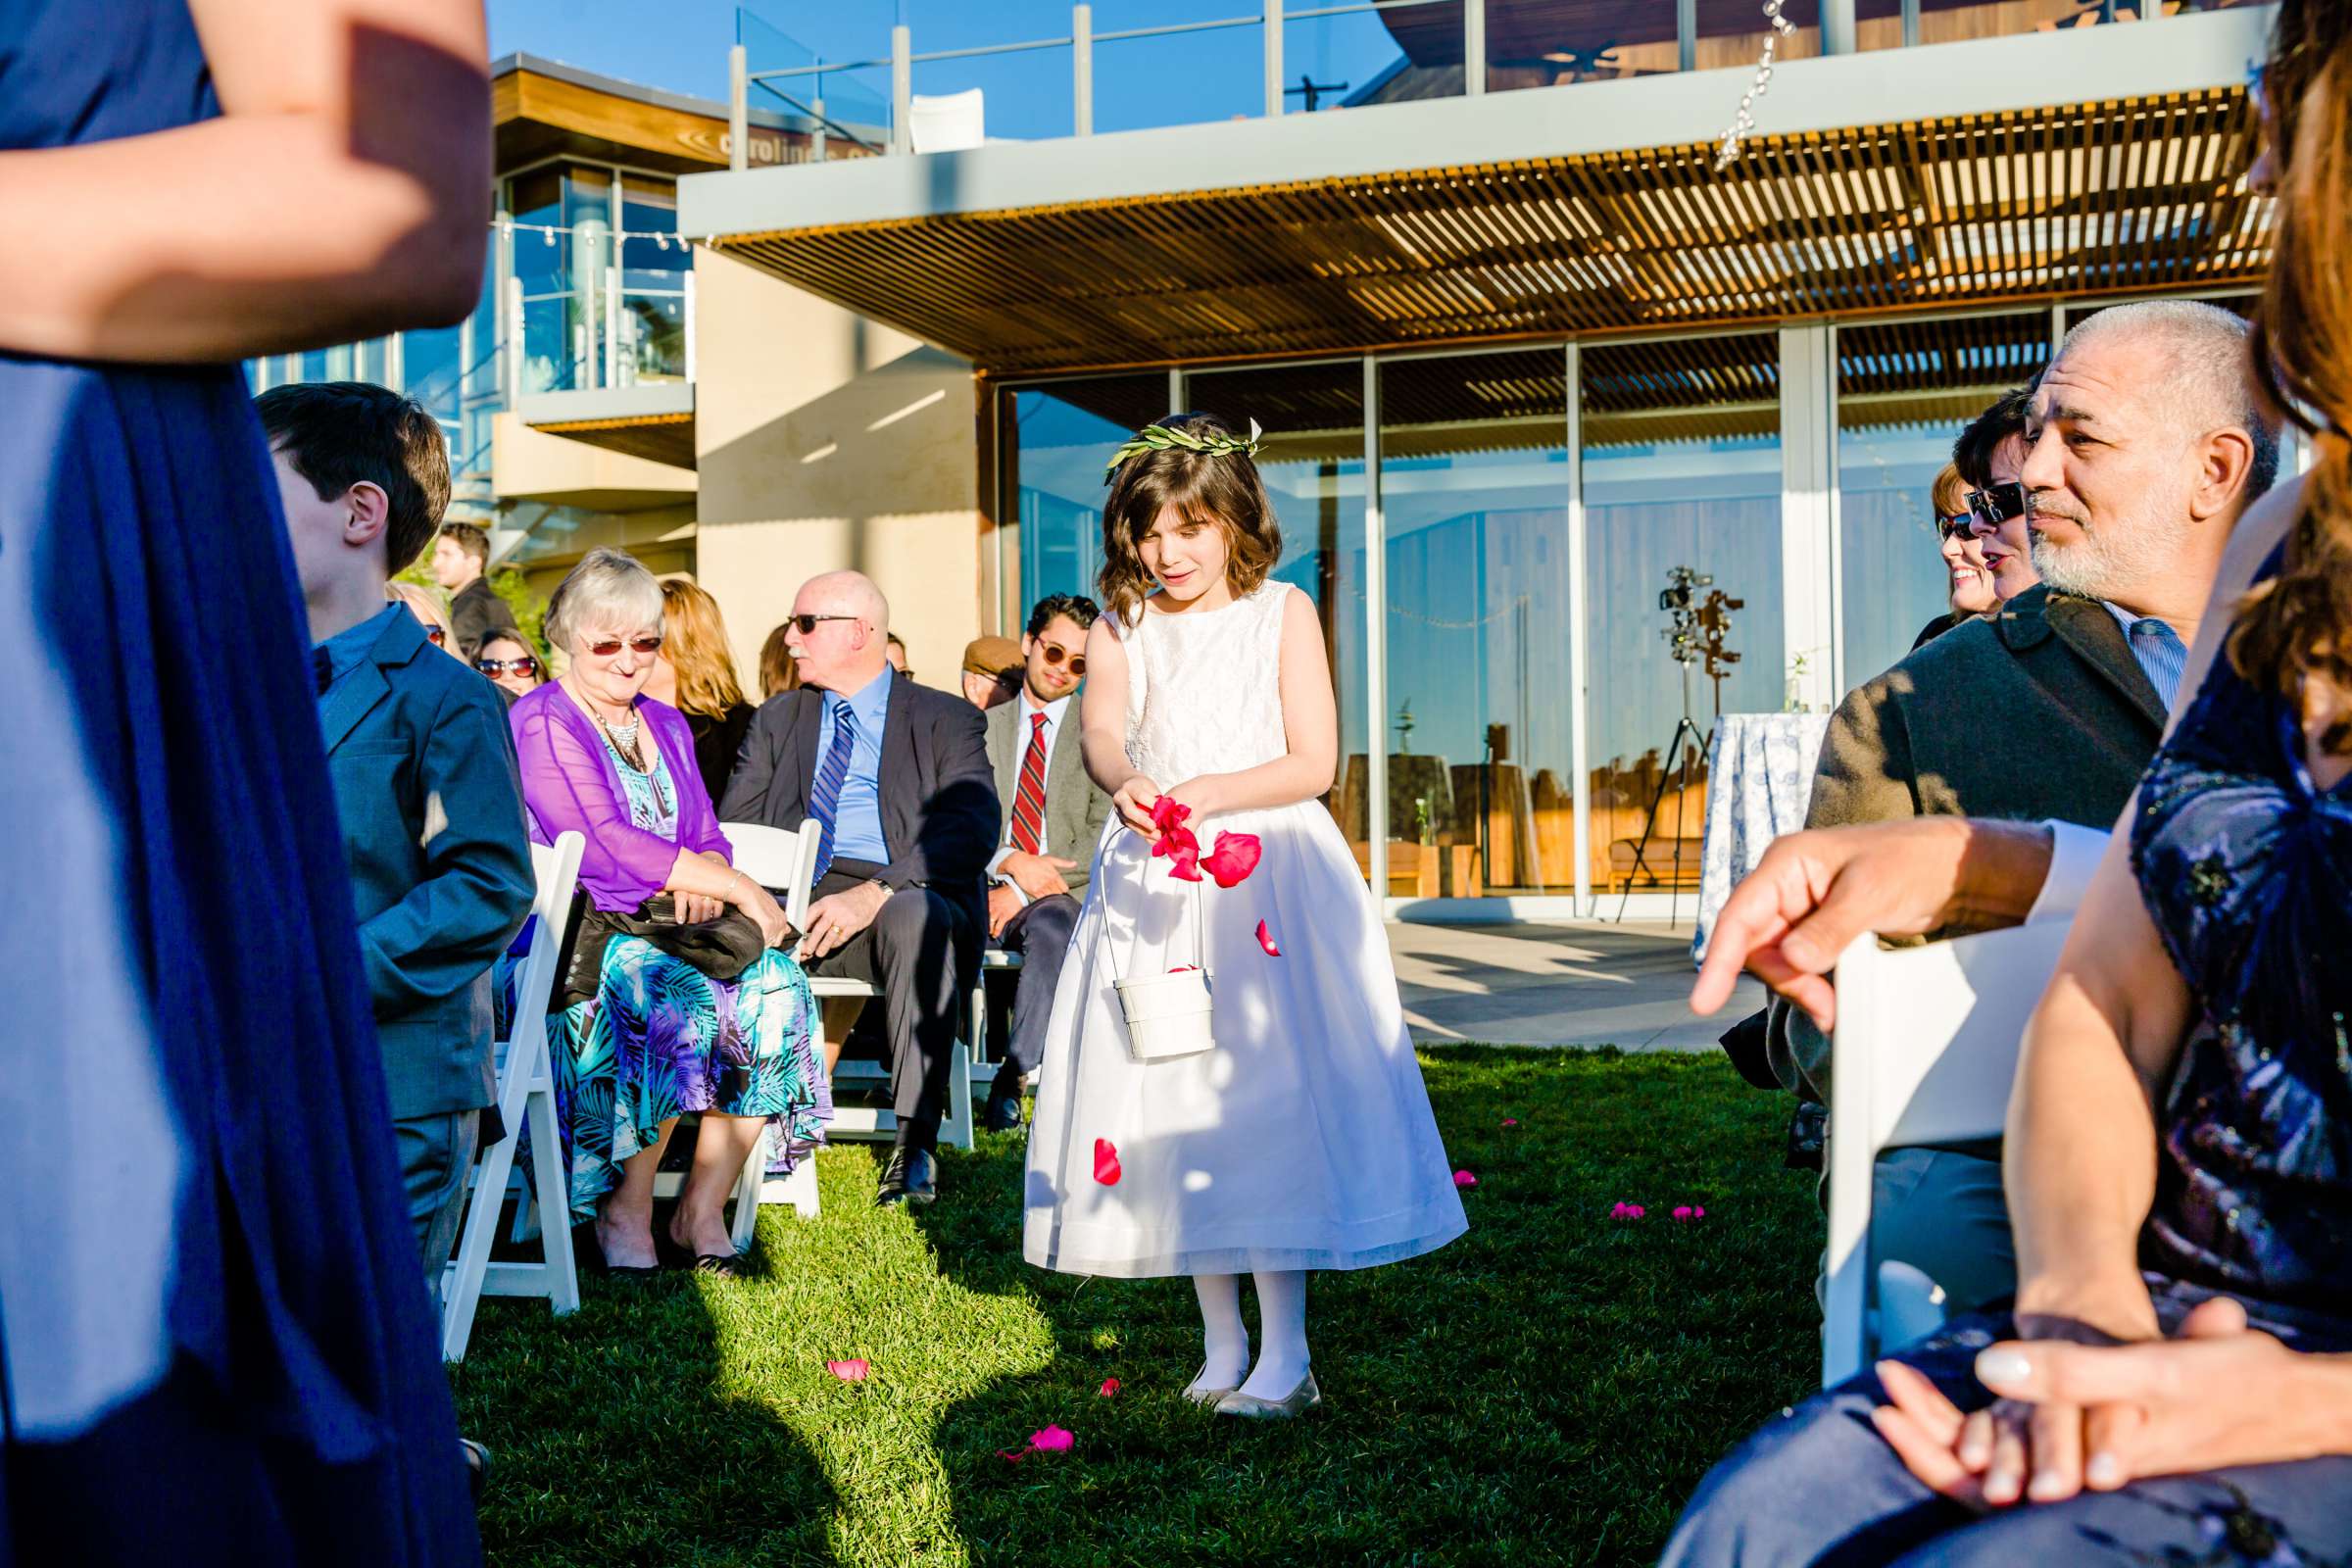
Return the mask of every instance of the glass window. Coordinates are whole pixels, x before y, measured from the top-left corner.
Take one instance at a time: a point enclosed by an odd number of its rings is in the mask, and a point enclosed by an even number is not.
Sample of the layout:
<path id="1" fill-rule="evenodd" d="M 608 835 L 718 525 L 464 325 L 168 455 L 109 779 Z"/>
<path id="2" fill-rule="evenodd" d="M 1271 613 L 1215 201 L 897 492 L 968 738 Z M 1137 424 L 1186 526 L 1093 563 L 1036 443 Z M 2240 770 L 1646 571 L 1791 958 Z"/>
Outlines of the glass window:
<path id="1" fill-rule="evenodd" d="M 1756 333 L 1685 340 L 1589 346 L 1582 354 L 1583 491 L 1587 514 L 1590 675 L 1587 690 L 1593 888 L 1598 892 L 1696 886 L 1705 810 L 1704 734 L 1715 711 L 1777 711 L 1785 707 L 1781 418 L 1777 334 Z M 1682 663 L 1667 637 L 1672 623 L 1660 600 L 1674 568 L 1688 568 L 1691 607 L 1725 618 L 1724 659 Z"/>
<path id="2" fill-rule="evenodd" d="M 1337 696 L 1340 726 L 1340 760 L 1335 787 L 1325 800 L 1356 850 L 1360 865 L 1369 864 L 1369 758 L 1364 708 L 1366 660 L 1365 525 L 1361 362 L 1271 367 L 1192 375 L 1187 398 L 1195 410 L 1214 415 L 1239 430 L 1255 418 L 1267 433 L 1257 462 L 1281 527 L 1284 549 L 1273 575 L 1303 590 L 1317 607 Z"/>
<path id="3" fill-rule="evenodd" d="M 1028 607 L 1047 595 L 1064 593 L 1095 597 L 1101 564 L 1101 511 L 1104 494 L 1103 467 L 1113 450 L 1138 428 L 1166 415 L 1168 379 L 1163 372 L 1076 379 L 1004 390 L 999 403 L 1006 517 L 1015 525 L 1018 542 L 1019 592 L 1013 607 L 1014 619 L 1025 621 Z"/>
<path id="4" fill-rule="evenodd" d="M 1927 623 L 1948 611 L 1951 582 L 1935 526 L 1932 487 L 1961 428 L 2007 390 L 2031 378 L 2049 357 L 2046 311 L 1935 321 L 1897 321 L 1839 328 L 1837 333 L 1838 522 L 1842 665 L 1845 687 L 1857 687 L 1902 659 Z"/>
<path id="5" fill-rule="evenodd" d="M 692 256 L 684 241 L 660 237 L 676 234 L 676 202 L 674 182 L 631 174 L 622 176 L 622 231 L 628 236 L 622 243 L 619 355 L 615 369 L 619 383 L 680 380 L 686 375 L 686 290 Z"/>
<path id="6" fill-rule="evenodd" d="M 1386 547 L 1386 688 L 1391 894 L 1404 898 L 1573 891 L 1575 881 L 1571 731 L 1569 492 L 1564 351 L 1547 349 L 1385 361 L 1381 366 L 1381 487 Z"/>
<path id="7" fill-rule="evenodd" d="M 514 270 L 522 286 L 523 347 L 521 389 L 526 392 L 607 386 L 607 316 L 613 296 L 606 275 L 612 263 L 612 173 L 609 171 L 575 166 L 538 171 L 510 182 L 515 222 L 526 226 L 516 233 Z"/>

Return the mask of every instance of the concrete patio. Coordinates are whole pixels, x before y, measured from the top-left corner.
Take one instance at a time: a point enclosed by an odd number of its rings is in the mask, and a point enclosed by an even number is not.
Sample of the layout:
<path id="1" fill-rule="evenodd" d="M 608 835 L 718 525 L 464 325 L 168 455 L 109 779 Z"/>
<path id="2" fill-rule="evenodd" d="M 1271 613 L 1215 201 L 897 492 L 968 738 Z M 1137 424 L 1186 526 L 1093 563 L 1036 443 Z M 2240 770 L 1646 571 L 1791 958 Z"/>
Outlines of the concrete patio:
<path id="1" fill-rule="evenodd" d="M 1690 926 L 1653 921 L 1585 921 L 1454 926 L 1397 923 L 1388 928 L 1405 1013 L 1417 1040 L 1555 1046 L 1615 1045 L 1627 1051 L 1711 1050 L 1729 1024 L 1763 1005 L 1764 990 L 1753 978 L 1743 978 L 1732 1003 L 1713 1018 L 1692 1016 L 1686 1002 L 1694 974 L 1690 956 Z"/>

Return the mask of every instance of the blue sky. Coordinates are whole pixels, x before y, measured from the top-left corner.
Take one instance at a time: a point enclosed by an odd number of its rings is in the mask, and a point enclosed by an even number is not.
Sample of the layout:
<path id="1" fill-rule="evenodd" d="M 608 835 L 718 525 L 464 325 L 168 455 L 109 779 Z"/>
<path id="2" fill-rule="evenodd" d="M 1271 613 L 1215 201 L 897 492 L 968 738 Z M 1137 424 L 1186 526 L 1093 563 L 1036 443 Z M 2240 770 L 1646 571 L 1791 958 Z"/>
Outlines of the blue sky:
<path id="1" fill-rule="evenodd" d="M 737 7 L 726 0 L 488 0 L 493 56 L 523 51 L 627 80 L 715 99 L 725 94 L 727 52 L 737 37 Z M 917 52 L 1066 35 L 1069 6 L 1045 0 L 763 0 L 750 9 L 760 22 L 746 30 L 754 68 L 886 57 L 892 21 L 906 20 Z M 1259 33 L 1252 27 L 1166 38 L 1099 44 L 1096 53 L 1096 129 L 1103 131 L 1257 114 L 1262 104 Z M 983 88 L 991 135 L 1041 137 L 1070 132 L 1071 62 L 1066 48 L 999 58 L 917 67 L 915 91 L 934 93 Z M 1286 75 L 1360 87 L 1397 55 L 1377 19 L 1362 14 L 1294 23 L 1285 29 Z M 1248 15 L 1249 0 L 1094 0 L 1095 31 Z M 868 71 L 827 79 L 827 107 L 839 119 L 877 117 L 889 91 L 887 72 Z"/>

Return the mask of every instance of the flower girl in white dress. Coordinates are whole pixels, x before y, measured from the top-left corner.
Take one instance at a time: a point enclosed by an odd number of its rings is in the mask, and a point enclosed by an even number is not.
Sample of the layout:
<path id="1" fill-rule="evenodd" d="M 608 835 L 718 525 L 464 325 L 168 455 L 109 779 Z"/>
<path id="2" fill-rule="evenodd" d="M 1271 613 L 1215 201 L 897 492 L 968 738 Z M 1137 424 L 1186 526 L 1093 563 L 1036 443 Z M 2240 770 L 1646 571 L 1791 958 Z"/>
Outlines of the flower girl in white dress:
<path id="1" fill-rule="evenodd" d="M 1024 1257 L 1056 1272 L 1123 1277 L 1193 1276 L 1203 1317 L 1205 1361 L 1186 1396 L 1233 1416 L 1291 1417 L 1320 1402 L 1305 1336 L 1305 1271 L 1389 1264 L 1437 1250 L 1467 1227 L 1401 1013 L 1386 937 L 1348 845 L 1320 800 L 1334 780 L 1338 742 L 1335 697 L 1315 608 L 1303 593 L 1268 576 L 1280 554 L 1278 526 L 1247 442 L 1203 415 L 1152 425 L 1120 451 L 1104 512 L 1103 614 L 1089 633 L 1081 732 L 1085 766 L 1114 801 L 1055 998 L 1029 1145 Z M 1214 1050 L 1146 1062 L 1135 1059 L 1115 982 L 1197 966 L 1209 971 Z M 1261 1341 L 1253 1365 L 1239 1301 L 1241 1273 L 1255 1277 Z M 1196 836 L 1203 876 L 1186 882 L 1188 831 Z M 1247 837 L 1261 857 L 1248 871 Z"/>

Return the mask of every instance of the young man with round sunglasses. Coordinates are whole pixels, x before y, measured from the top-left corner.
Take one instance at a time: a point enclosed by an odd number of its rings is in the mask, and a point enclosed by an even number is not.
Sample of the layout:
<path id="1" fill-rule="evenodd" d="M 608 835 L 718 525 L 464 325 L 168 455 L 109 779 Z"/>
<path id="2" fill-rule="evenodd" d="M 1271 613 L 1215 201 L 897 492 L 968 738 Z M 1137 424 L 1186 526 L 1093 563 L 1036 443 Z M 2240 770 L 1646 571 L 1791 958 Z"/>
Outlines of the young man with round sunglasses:
<path id="1" fill-rule="evenodd" d="M 1006 1055 L 992 1085 L 981 1125 L 1000 1132 L 1020 1126 L 1022 1082 L 1042 1058 L 1047 1021 L 1109 803 L 1081 763 L 1073 702 L 1086 672 L 1083 647 L 1100 611 L 1092 599 L 1056 593 L 1034 605 L 1022 640 L 1021 688 L 1016 700 L 998 705 L 987 712 L 987 747 L 1004 818 L 1001 842 L 989 863 L 988 932 L 993 944 L 1021 957 Z"/>

